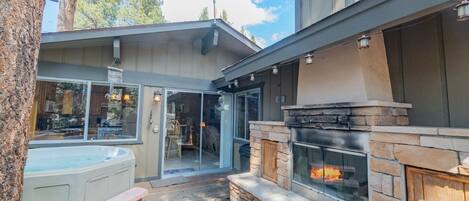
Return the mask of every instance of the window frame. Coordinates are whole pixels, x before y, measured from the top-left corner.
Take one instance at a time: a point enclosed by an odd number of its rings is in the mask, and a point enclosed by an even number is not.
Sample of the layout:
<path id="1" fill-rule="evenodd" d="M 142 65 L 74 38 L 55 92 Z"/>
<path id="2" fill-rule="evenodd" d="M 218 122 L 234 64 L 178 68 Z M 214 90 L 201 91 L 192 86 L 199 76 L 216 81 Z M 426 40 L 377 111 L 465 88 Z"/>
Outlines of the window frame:
<path id="1" fill-rule="evenodd" d="M 248 110 L 247 97 L 245 96 L 245 112 L 244 117 L 245 115 L 245 120 L 244 124 L 245 124 L 244 132 L 244 136 L 245 137 L 241 138 L 237 136 L 238 130 L 238 116 L 237 107 L 238 103 L 237 98 L 239 95 L 246 95 L 250 92 L 256 92 L 259 94 L 258 107 L 258 119 L 261 120 L 262 118 L 262 92 L 261 88 L 257 87 L 259 88 L 255 88 L 234 93 L 233 98 L 234 99 L 233 104 L 233 113 L 234 111 L 233 126 L 234 130 L 233 135 L 233 139 L 245 142 L 249 142 L 250 140 L 246 138 L 247 136 L 247 132 L 249 132 Z"/>
<path id="2" fill-rule="evenodd" d="M 38 140 L 30 139 L 29 145 L 37 146 L 46 145 L 69 144 L 69 145 L 76 144 L 80 145 L 87 144 L 137 144 L 141 143 L 141 137 L 140 133 L 141 129 L 140 122 L 141 122 L 142 102 L 143 88 L 141 84 L 129 83 L 116 83 L 116 85 L 123 86 L 131 86 L 136 87 L 138 91 L 137 106 L 136 133 L 135 138 L 129 139 L 102 139 L 88 140 L 89 124 L 89 117 L 91 98 L 91 88 L 93 84 L 105 84 L 109 85 L 111 82 L 96 80 L 72 79 L 42 76 L 38 76 L 36 81 L 63 82 L 72 82 L 85 84 L 87 86 L 86 97 L 85 119 L 83 135 L 83 139 L 63 140 Z M 36 128 L 35 130 L 32 132 L 36 132 Z"/>

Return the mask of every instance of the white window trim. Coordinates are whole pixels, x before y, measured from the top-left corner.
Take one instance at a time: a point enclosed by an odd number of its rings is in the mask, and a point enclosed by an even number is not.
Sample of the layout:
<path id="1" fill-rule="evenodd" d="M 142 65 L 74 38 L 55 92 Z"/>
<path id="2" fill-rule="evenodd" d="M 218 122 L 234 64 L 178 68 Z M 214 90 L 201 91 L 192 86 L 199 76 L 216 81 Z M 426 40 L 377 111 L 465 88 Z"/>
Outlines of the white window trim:
<path id="1" fill-rule="evenodd" d="M 136 134 L 135 138 L 129 139 L 111 139 L 89 140 L 87 139 L 88 133 L 90 105 L 91 99 L 91 87 L 93 83 L 108 84 L 110 82 L 95 80 L 82 80 L 78 79 L 58 78 L 54 77 L 38 76 L 37 81 L 65 82 L 73 82 L 82 83 L 87 85 L 87 92 L 85 114 L 85 118 L 83 135 L 83 139 L 67 140 L 35 140 L 31 139 L 29 142 L 30 145 L 35 145 L 58 144 L 86 144 L 95 143 L 99 144 L 102 143 L 111 142 L 115 143 L 120 142 L 126 143 L 133 142 L 137 142 L 141 141 L 141 137 L 140 133 L 141 129 L 140 127 L 141 117 L 141 111 L 143 106 L 142 102 L 143 88 L 141 84 L 129 83 L 120 83 L 115 85 L 120 86 L 133 86 L 138 88 L 138 97 L 136 129 Z"/>

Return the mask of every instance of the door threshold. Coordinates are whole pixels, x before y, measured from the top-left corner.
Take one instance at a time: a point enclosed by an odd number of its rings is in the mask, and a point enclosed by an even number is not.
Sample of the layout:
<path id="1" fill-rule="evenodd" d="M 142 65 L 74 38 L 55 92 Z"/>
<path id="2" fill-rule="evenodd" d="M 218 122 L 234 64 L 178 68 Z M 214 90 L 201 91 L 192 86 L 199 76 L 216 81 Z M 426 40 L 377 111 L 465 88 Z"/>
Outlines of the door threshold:
<path id="1" fill-rule="evenodd" d="M 225 173 L 232 171 L 232 169 L 230 168 L 218 168 L 220 169 L 216 169 L 200 170 L 191 172 L 179 173 L 163 175 L 164 176 L 160 179 L 166 179 L 176 177 L 187 177 L 200 176 L 212 174 Z"/>

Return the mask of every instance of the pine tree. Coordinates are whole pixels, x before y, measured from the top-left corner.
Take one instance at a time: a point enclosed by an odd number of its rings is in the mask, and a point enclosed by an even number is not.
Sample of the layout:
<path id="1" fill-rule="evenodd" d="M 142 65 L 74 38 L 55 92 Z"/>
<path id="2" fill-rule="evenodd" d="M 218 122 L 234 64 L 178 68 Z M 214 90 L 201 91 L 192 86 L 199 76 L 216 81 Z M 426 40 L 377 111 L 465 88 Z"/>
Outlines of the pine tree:
<path id="1" fill-rule="evenodd" d="M 247 34 L 245 29 L 244 26 L 241 26 L 241 28 L 240 33 L 241 33 L 246 36 Z"/>
<path id="2" fill-rule="evenodd" d="M 254 35 L 251 35 L 251 41 L 255 43 L 256 43 L 256 39 Z"/>
<path id="3" fill-rule="evenodd" d="M 98 0 L 100 1 L 92 0 L 78 0 L 75 21 L 75 28 L 80 29 L 93 29 L 97 28 L 143 24 L 148 24 L 161 23 L 166 22 L 161 8 L 162 2 L 161 0 Z"/>
<path id="4" fill-rule="evenodd" d="M 76 8 L 76 4 L 77 0 L 60 0 L 59 7 L 59 13 L 57 19 L 57 31 L 69 31 L 73 30 L 74 20 Z"/>
<path id="5" fill-rule="evenodd" d="M 161 7 L 163 1 L 157 0 L 126 0 L 119 10 L 118 19 L 121 25 L 128 25 L 147 24 L 164 23 L 165 21 Z"/>
<path id="6" fill-rule="evenodd" d="M 20 201 L 23 188 L 23 180 L 24 170 L 28 148 L 28 141 L 27 136 L 30 131 L 29 119 L 34 97 L 37 71 L 37 65 L 41 36 L 41 24 L 45 0 L 28 0 L 24 1 L 12 0 L 1 0 L 0 3 L 0 200 L 9 201 Z"/>
<path id="7" fill-rule="evenodd" d="M 223 9 L 221 14 L 220 17 L 220 18 L 226 22 L 227 23 L 231 25 L 232 24 L 229 20 L 227 12 L 225 9 Z"/>
<path id="8" fill-rule="evenodd" d="M 204 7 L 200 15 L 199 16 L 199 20 L 209 20 L 209 18 L 208 7 Z"/>

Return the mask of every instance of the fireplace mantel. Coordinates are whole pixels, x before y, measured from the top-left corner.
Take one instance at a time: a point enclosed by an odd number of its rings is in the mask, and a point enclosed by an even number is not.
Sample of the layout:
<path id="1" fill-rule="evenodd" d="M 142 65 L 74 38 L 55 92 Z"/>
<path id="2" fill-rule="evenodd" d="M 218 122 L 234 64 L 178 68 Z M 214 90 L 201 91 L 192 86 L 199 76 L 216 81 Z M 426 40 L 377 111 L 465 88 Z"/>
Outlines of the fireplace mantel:
<path id="1" fill-rule="evenodd" d="M 379 101 L 368 101 L 366 102 L 352 102 L 332 103 L 308 105 L 300 105 L 286 106 L 282 107 L 285 113 L 285 124 L 291 128 L 313 128 L 327 130 L 371 131 L 371 126 L 404 126 L 409 124 L 407 110 L 412 107 L 410 104 L 402 103 Z"/>
<path id="2" fill-rule="evenodd" d="M 316 109 L 335 108 L 349 108 L 370 107 L 385 107 L 404 108 L 408 109 L 412 108 L 412 105 L 407 103 L 389 102 L 385 101 L 373 100 L 372 101 L 360 102 L 344 102 L 332 103 L 316 104 L 298 105 L 282 106 L 282 110 L 287 110 L 308 109 Z"/>

